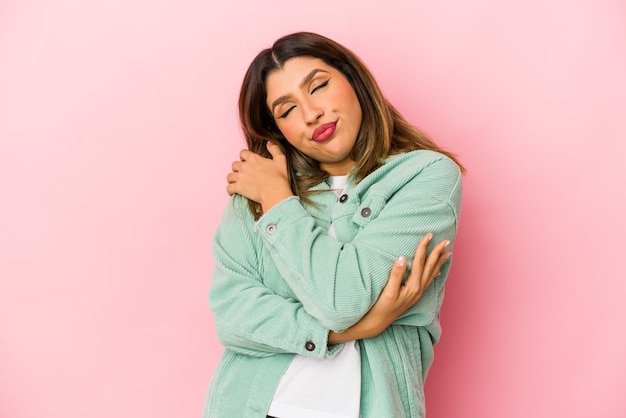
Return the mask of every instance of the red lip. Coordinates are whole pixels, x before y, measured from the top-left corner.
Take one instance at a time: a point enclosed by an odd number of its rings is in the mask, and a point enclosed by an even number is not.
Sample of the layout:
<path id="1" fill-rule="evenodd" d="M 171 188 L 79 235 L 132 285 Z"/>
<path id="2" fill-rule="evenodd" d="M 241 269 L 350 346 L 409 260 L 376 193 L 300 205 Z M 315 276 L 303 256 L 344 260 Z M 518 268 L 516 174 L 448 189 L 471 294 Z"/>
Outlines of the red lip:
<path id="1" fill-rule="evenodd" d="M 321 142 L 325 141 L 331 137 L 334 133 L 336 128 L 336 122 L 330 122 L 322 125 L 315 129 L 312 135 L 312 139 L 317 142 Z"/>

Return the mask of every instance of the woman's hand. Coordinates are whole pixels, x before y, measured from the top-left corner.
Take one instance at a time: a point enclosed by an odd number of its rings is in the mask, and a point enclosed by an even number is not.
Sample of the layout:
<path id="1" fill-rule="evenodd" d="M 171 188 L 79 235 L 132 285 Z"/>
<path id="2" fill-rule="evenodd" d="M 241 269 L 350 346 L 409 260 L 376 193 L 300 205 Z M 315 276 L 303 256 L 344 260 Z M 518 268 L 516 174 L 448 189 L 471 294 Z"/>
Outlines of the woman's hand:
<path id="1" fill-rule="evenodd" d="M 227 192 L 231 195 L 236 193 L 261 204 L 264 214 L 276 204 L 288 197 L 293 195 L 288 179 L 286 158 L 278 145 L 267 142 L 267 146 L 272 158 L 266 158 L 248 150 L 241 150 L 240 155 L 240 161 L 235 161 L 232 165 L 232 172 L 227 175 Z"/>
<path id="2" fill-rule="evenodd" d="M 428 287 L 439 274 L 443 263 L 451 256 L 451 251 L 444 251 L 449 244 L 447 240 L 442 241 L 435 246 L 426 258 L 426 248 L 432 239 L 432 233 L 428 233 L 422 240 L 416 250 L 411 271 L 406 281 L 402 283 L 407 267 L 407 260 L 403 257 L 399 257 L 392 268 L 387 285 L 382 291 L 377 301 L 362 319 L 343 333 L 329 332 L 328 344 L 333 344 L 353 340 L 373 337 L 381 333 L 403 313 L 417 302 Z"/>

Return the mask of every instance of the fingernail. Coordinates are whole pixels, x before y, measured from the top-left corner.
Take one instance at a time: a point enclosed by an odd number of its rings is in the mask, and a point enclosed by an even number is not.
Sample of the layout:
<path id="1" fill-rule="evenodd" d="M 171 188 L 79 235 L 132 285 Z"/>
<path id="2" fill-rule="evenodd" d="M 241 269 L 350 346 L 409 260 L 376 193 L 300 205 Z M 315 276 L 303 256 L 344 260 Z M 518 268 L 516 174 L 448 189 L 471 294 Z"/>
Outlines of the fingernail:
<path id="1" fill-rule="evenodd" d="M 401 256 L 397 258 L 395 262 L 395 265 L 399 267 L 404 267 L 406 264 L 406 258 L 403 256 Z"/>
<path id="2" fill-rule="evenodd" d="M 450 253 L 449 253 L 445 256 L 445 260 L 447 260 L 451 257 L 452 253 L 451 251 Z"/>
<path id="3" fill-rule="evenodd" d="M 444 248 L 449 246 L 450 242 L 451 241 L 447 240 L 444 245 Z"/>
<path id="4" fill-rule="evenodd" d="M 428 240 L 432 240 L 433 236 L 433 233 L 429 233 L 427 238 Z"/>

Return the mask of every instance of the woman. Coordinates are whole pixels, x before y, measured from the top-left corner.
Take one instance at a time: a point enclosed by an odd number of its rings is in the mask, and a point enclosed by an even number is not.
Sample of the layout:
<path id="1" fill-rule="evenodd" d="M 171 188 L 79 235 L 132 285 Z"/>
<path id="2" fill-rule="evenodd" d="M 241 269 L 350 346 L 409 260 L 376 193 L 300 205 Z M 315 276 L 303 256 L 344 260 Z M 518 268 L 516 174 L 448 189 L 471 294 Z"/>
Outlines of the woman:
<path id="1" fill-rule="evenodd" d="M 423 383 L 433 359 L 433 346 L 441 334 L 438 316 L 449 266 L 450 249 L 456 233 L 461 193 L 461 167 L 454 156 L 442 150 L 410 124 L 387 102 L 368 70 L 351 51 L 329 39 L 309 32 L 285 36 L 255 57 L 244 78 L 239 103 L 241 121 L 248 147 L 233 164 L 226 188 L 233 198 L 214 237 L 213 249 L 216 265 L 209 298 L 219 339 L 226 348 L 212 378 L 205 408 L 205 417 L 394 417 L 419 417 L 424 415 Z M 407 277 L 407 256 L 416 260 Z"/>

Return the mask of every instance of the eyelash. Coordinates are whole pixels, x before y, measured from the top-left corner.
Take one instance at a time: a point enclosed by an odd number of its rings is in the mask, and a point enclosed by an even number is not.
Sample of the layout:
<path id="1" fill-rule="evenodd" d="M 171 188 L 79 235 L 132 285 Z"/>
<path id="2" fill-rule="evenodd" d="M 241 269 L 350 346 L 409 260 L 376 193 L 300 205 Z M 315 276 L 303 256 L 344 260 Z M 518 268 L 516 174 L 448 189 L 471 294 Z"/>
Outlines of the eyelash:
<path id="1" fill-rule="evenodd" d="M 327 80 L 321 83 L 317 86 L 311 91 L 311 94 L 318 90 L 319 89 L 324 87 L 327 86 L 330 80 L 330 79 Z"/>
<path id="2" fill-rule="evenodd" d="M 296 107 L 294 106 L 293 106 L 279 116 L 279 120 L 280 119 L 286 118 L 291 111 L 292 110 Z"/>
<path id="3" fill-rule="evenodd" d="M 318 90 L 319 89 L 327 86 L 330 80 L 331 79 L 329 79 L 325 81 L 319 84 L 319 85 L 312 89 L 311 94 L 312 94 Z M 286 118 L 289 114 L 295 107 L 296 106 L 293 106 L 279 116 L 279 120 L 280 119 Z"/>

